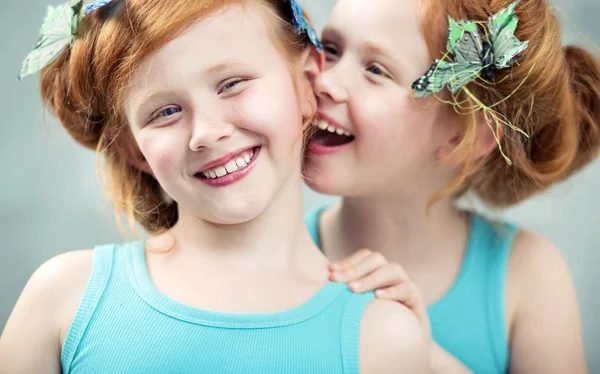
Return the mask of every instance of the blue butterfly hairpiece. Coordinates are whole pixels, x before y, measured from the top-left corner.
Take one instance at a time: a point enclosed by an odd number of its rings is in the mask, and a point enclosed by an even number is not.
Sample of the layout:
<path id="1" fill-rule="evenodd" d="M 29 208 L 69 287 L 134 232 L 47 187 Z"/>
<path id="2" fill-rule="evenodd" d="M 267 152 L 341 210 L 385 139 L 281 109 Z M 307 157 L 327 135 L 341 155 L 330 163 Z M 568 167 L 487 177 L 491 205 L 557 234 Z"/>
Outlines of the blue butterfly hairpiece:
<path id="1" fill-rule="evenodd" d="M 87 5 L 84 10 L 84 14 L 82 15 L 86 16 L 91 12 L 95 10 L 103 7 L 107 5 L 113 1 L 114 0 L 99 0 Z"/>
<path id="2" fill-rule="evenodd" d="M 309 23 L 307 22 L 302 13 L 302 10 L 297 0 L 290 0 L 290 4 L 292 9 L 293 17 L 292 22 L 295 30 L 297 34 L 305 32 L 311 42 L 320 53 L 322 50 L 322 45 L 315 31 Z"/>

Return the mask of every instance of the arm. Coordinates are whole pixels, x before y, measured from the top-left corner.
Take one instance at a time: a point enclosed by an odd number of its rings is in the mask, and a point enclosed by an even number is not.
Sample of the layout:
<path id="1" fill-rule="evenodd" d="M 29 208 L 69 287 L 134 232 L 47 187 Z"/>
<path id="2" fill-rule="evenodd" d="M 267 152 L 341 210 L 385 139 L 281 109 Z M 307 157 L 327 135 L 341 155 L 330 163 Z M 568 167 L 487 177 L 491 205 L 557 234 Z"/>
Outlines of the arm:
<path id="1" fill-rule="evenodd" d="M 61 373 L 60 357 L 63 339 L 77 308 L 86 286 L 92 263 L 92 251 L 77 251 L 60 255 L 46 262 L 31 277 L 18 300 L 0 338 L 0 372 L 4 373 L 19 374 L 38 373 L 42 374 Z"/>
<path id="2" fill-rule="evenodd" d="M 559 251 L 552 243 L 532 233 L 522 232 L 517 235 L 509 263 L 507 295 L 515 295 L 515 312 L 511 327 L 510 335 L 511 373 L 543 374 L 562 373 L 587 373 L 583 346 L 577 297 L 568 268 Z"/>
<path id="3" fill-rule="evenodd" d="M 431 369 L 432 373 L 439 374 L 470 374 L 473 372 L 464 365 L 464 364 L 451 354 L 441 347 L 434 342 L 431 351 L 430 355 Z"/>
<path id="4" fill-rule="evenodd" d="M 367 308 L 363 317 L 360 330 L 360 372 L 365 374 L 406 373 L 430 373 L 429 364 L 427 340 L 419 320 L 407 307 L 400 303 L 384 300 L 375 299 Z"/>
<path id="5" fill-rule="evenodd" d="M 381 254 L 363 249 L 341 262 L 330 264 L 331 278 L 334 281 L 349 282 L 349 287 L 356 292 L 364 292 L 376 289 L 376 295 L 379 299 L 392 300 L 403 304 L 410 309 L 420 321 L 429 349 L 430 368 L 432 373 L 449 374 L 467 374 L 472 373 L 463 363 L 434 342 L 431 338 L 431 329 L 428 315 L 418 288 L 410 279 L 402 267 L 396 263 L 389 263 Z"/>

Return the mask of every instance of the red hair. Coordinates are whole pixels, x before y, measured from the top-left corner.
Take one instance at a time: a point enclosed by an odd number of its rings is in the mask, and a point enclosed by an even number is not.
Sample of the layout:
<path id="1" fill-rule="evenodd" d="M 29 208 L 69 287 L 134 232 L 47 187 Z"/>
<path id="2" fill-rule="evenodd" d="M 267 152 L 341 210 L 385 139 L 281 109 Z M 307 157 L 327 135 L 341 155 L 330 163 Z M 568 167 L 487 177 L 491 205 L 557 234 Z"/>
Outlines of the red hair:
<path id="1" fill-rule="evenodd" d="M 525 55 L 513 67 L 497 72 L 495 85 L 472 84 L 467 87 L 483 104 L 490 106 L 505 98 L 510 97 L 494 108 L 511 122 L 529 135 L 529 139 L 508 128 L 503 129 L 500 142 L 503 150 L 514 164 L 509 166 L 497 148 L 476 162 L 473 155 L 477 114 L 473 114 L 466 122 L 465 134 L 458 149 L 466 163 L 455 180 L 436 197 L 459 195 L 471 191 L 491 205 L 502 207 L 515 204 L 566 178 L 595 158 L 600 147 L 600 61 L 589 52 L 577 46 L 562 47 L 561 30 L 556 15 L 545 0 L 523 0 L 515 7 L 519 22 L 515 35 L 520 41 L 530 41 Z M 448 15 L 458 20 L 486 21 L 489 17 L 509 5 L 513 0 L 423 0 L 422 30 L 432 58 L 442 58 L 448 36 Z M 470 99 L 463 94 L 459 101 Z"/>
<path id="2" fill-rule="evenodd" d="M 122 97 L 132 75 L 145 58 L 177 36 L 192 24 L 207 17 L 232 4 L 244 5 L 253 2 L 263 6 L 266 22 L 275 29 L 275 41 L 291 63 L 309 45 L 306 36 L 296 34 L 291 23 L 292 15 L 288 0 L 116 0 L 108 5 L 94 11 L 82 19 L 76 40 L 72 47 L 67 49 L 50 65 L 41 72 L 41 92 L 44 103 L 57 117 L 62 125 L 75 140 L 85 147 L 97 151 L 104 164 L 104 174 L 109 180 L 108 188 L 112 196 L 118 222 L 121 213 L 125 213 L 132 228 L 138 223 L 150 233 L 157 233 L 169 229 L 178 221 L 177 203 L 166 201 L 158 182 L 151 176 L 142 172 L 131 164 L 130 144 L 135 143 L 122 109 Z"/>

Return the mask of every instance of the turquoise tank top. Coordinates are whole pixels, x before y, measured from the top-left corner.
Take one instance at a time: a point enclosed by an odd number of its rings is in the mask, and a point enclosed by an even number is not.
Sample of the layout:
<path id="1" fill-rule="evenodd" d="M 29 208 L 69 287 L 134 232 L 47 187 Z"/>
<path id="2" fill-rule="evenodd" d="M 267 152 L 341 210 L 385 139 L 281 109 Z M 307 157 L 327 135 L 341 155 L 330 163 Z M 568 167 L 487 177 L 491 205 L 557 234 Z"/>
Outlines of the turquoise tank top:
<path id="1" fill-rule="evenodd" d="M 431 324 L 433 337 L 438 344 L 461 361 L 475 373 L 506 373 L 508 369 L 509 351 L 505 311 L 505 281 L 510 251 L 514 237 L 518 230 L 514 225 L 503 223 L 491 223 L 479 215 L 470 214 L 470 232 L 467 247 L 459 274 L 448 292 L 438 301 L 427 308 Z M 316 245 L 320 247 L 319 232 L 319 217 L 328 206 L 322 206 L 305 214 L 305 222 Z"/>
<path id="2" fill-rule="evenodd" d="M 223 313 L 195 308 L 179 303 L 159 292 L 152 284 L 145 265 L 145 254 L 141 241 L 120 245 L 101 246 L 94 249 L 94 261 L 88 284 L 64 342 L 61 359 L 63 373 L 159 374 L 299 373 L 359 373 L 358 349 L 360 322 L 365 308 L 374 298 L 373 293 L 353 294 L 345 284 L 329 283 L 308 301 L 300 306 L 281 312 L 261 314 L 247 313 Z"/>

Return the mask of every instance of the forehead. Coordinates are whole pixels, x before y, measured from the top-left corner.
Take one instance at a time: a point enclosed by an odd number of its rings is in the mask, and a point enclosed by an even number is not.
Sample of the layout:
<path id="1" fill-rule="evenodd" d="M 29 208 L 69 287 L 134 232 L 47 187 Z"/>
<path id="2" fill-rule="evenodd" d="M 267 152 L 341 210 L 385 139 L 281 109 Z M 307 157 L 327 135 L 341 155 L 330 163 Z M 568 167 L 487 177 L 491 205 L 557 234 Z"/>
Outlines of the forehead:
<path id="1" fill-rule="evenodd" d="M 237 63 L 242 62 L 254 65 L 270 64 L 278 53 L 273 41 L 272 33 L 267 25 L 266 16 L 261 6 L 251 3 L 244 5 L 235 4 L 228 6 L 207 18 L 193 24 L 182 33 L 144 60 L 133 77 L 133 85 L 142 78 L 146 86 L 154 80 L 162 80 L 169 79 L 174 80 L 183 79 L 194 71 L 199 73 L 216 65 L 226 63 Z"/>
<path id="2" fill-rule="evenodd" d="M 420 11 L 420 0 L 338 0 L 332 12 L 327 28 L 341 34 L 348 43 L 356 43 L 367 42 L 378 45 L 391 50 L 402 50 L 408 48 L 420 48 L 424 43 L 422 37 L 419 17 Z"/>

